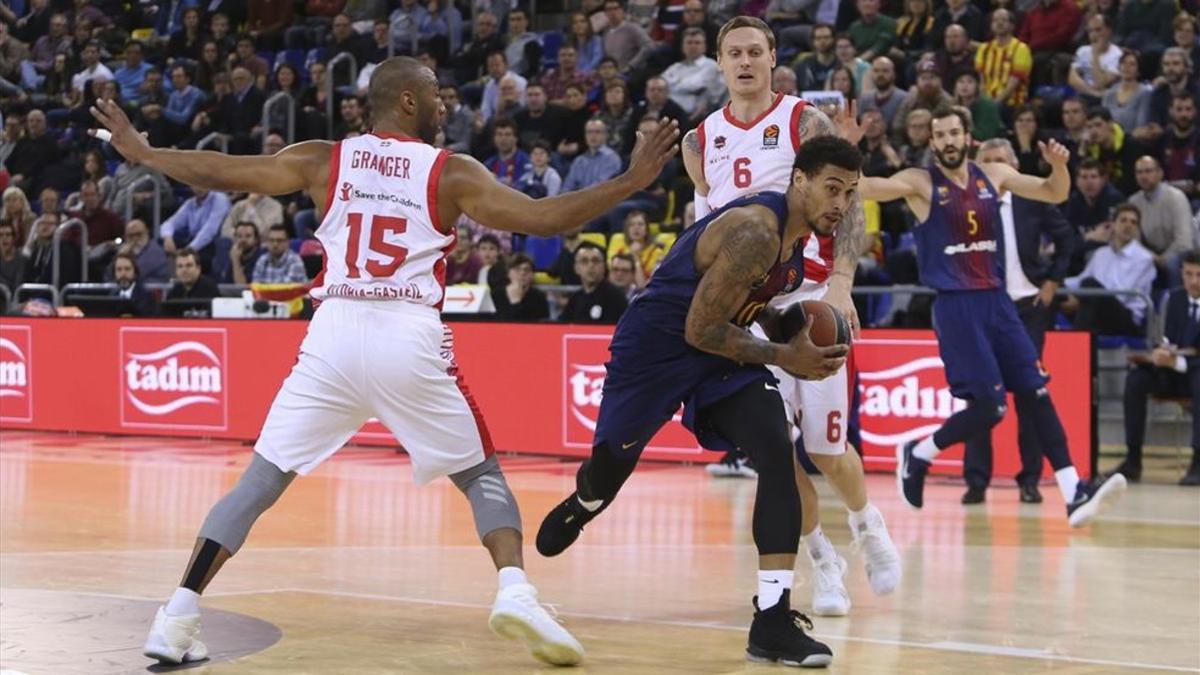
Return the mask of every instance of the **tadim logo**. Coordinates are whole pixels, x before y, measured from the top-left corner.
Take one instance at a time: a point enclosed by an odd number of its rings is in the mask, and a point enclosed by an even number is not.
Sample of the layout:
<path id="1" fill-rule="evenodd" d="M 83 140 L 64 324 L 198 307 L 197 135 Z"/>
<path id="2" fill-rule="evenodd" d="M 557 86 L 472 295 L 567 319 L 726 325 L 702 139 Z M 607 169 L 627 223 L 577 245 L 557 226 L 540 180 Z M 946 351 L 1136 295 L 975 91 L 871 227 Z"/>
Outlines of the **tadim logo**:
<path id="1" fill-rule="evenodd" d="M 349 201 L 352 188 L 352 184 L 349 182 L 343 182 L 340 189 L 340 200 L 345 201 Z"/>
<path id="2" fill-rule="evenodd" d="M 867 443 L 885 447 L 890 451 L 897 444 L 926 437 L 954 413 L 966 407 L 965 401 L 954 398 L 945 380 L 943 363 L 937 355 L 936 342 L 928 340 L 885 340 L 882 349 L 855 349 L 861 399 L 862 439 Z"/>
<path id="3" fill-rule="evenodd" d="M 122 426 L 133 427 L 226 430 L 228 423 L 227 360 L 226 331 L 219 329 L 121 328 L 120 337 L 120 370 Z"/>
<path id="4" fill-rule="evenodd" d="M 606 335 L 568 334 L 563 336 L 563 442 L 567 447 L 591 448 L 597 424 L 606 374 L 605 364 L 609 358 L 610 337 Z M 680 424 L 678 411 L 675 416 L 651 441 L 647 449 L 662 452 L 676 452 L 682 454 L 696 454 L 700 451 L 694 437 Z M 630 442 L 644 439 L 620 439 L 613 442 Z"/>
<path id="5" fill-rule="evenodd" d="M 26 326 L 0 327 L 0 420 L 18 422 L 31 422 L 33 415 L 32 348 L 31 329 Z"/>

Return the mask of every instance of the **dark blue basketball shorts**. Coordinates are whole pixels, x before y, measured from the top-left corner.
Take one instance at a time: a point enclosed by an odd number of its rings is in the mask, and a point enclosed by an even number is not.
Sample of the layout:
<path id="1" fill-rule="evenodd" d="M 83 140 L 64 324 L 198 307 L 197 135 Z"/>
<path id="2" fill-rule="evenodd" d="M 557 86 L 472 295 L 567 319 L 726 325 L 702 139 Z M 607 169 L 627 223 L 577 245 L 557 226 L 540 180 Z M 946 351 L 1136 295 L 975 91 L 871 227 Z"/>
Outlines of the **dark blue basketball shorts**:
<path id="1" fill-rule="evenodd" d="M 933 325 L 938 338 L 940 354 L 952 393 L 958 398 L 1004 402 L 1006 391 L 1017 393 L 1035 392 L 1046 384 L 1047 377 L 1041 367 L 1038 354 L 1017 312 L 1015 305 L 1003 289 L 994 290 L 939 292 L 933 307 Z"/>

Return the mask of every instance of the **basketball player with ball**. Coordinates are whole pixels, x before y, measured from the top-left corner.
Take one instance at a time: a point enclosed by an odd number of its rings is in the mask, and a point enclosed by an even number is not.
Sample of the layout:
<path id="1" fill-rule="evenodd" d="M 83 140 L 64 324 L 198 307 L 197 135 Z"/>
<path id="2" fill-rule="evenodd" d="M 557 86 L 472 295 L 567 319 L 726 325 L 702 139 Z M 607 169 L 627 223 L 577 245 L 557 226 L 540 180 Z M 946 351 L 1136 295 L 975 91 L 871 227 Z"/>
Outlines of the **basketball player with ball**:
<path id="1" fill-rule="evenodd" d="M 750 17 L 737 17 L 725 25 L 718 36 L 718 60 L 732 101 L 706 118 L 699 127 L 684 136 L 682 153 L 688 172 L 696 187 L 696 217 L 742 196 L 764 190 L 781 190 L 787 185 L 791 160 L 810 138 L 837 134 L 855 143 L 862 132 L 844 122 L 853 122 L 853 107 L 838 117 L 836 125 L 814 106 L 801 99 L 770 91 L 771 74 L 775 64 L 774 37 L 767 25 Z M 862 553 L 870 586 L 876 594 L 890 594 L 899 582 L 902 565 L 881 513 L 868 500 L 862 460 L 856 451 L 847 451 L 846 431 L 852 382 L 847 367 L 820 381 L 800 380 L 773 366 L 769 368 L 777 378 L 793 435 L 802 434 L 804 449 L 845 503 L 855 544 Z M 852 333 L 857 332 L 857 316 L 849 293 L 865 235 L 862 205 L 857 201 L 829 236 L 816 233 L 803 243 L 805 278 L 800 288 L 772 300 L 770 306 L 781 311 L 805 302 L 825 301 L 848 320 Z M 796 476 L 803 506 L 803 541 L 813 567 L 813 613 L 825 616 L 844 616 L 852 605 L 843 580 L 847 565 L 820 528 L 818 495 L 810 478 L 797 461 Z M 755 326 L 756 335 L 768 336 L 761 326 Z"/>

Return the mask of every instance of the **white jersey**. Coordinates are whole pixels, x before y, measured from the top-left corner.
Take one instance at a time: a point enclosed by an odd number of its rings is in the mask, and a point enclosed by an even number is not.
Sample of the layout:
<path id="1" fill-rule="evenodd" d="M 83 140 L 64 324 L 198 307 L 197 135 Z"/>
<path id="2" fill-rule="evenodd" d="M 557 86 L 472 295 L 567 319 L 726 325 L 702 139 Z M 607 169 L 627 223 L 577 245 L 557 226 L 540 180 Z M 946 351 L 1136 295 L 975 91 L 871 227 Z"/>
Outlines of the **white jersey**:
<path id="1" fill-rule="evenodd" d="M 443 302 L 447 255 L 455 243 L 454 223 L 441 223 L 437 211 L 437 187 L 442 168 L 449 153 L 416 140 L 392 134 L 371 133 L 337 142 L 332 153 L 325 217 L 315 234 L 326 250 L 325 267 L 315 281 L 310 294 L 316 300 L 339 297 L 373 300 L 396 300 L 440 308 Z"/>
<path id="2" fill-rule="evenodd" d="M 802 112 L 809 103 L 795 96 L 777 94 L 774 104 L 755 120 L 745 124 L 734 117 L 729 104 L 707 116 L 697 129 L 703 178 L 709 189 L 706 200 L 711 212 L 740 197 L 762 191 L 786 192 L 790 184 L 795 157 L 800 147 L 798 124 Z M 805 279 L 800 289 L 807 290 L 824 283 L 833 270 L 833 238 L 812 236 L 805 243 Z"/>

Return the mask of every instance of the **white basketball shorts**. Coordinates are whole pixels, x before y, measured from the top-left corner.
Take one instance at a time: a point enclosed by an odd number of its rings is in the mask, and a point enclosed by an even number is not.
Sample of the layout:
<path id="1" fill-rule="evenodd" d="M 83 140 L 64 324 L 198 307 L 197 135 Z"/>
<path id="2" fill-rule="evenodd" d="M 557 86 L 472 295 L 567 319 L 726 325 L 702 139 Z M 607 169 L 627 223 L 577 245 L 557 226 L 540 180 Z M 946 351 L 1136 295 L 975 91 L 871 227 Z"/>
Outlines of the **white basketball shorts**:
<path id="1" fill-rule="evenodd" d="M 297 361 L 272 404 L 254 450 L 282 470 L 306 474 L 343 446 L 369 418 L 377 418 L 397 439 L 410 456 L 417 484 L 473 467 L 492 454 L 491 441 L 479 411 L 461 383 L 453 356 L 453 337 L 435 308 L 406 302 L 357 300 L 334 298 L 321 302 L 311 322 Z"/>
<path id="2" fill-rule="evenodd" d="M 769 365 L 769 369 L 780 381 L 779 389 L 784 402 L 786 415 L 790 424 L 797 425 L 804 439 L 804 447 L 807 453 L 823 455 L 841 455 L 846 451 L 847 443 L 846 436 L 850 396 L 848 370 L 845 365 L 836 373 L 828 378 L 816 381 L 802 380 L 792 376 L 780 368 Z M 794 291 L 786 297 L 789 303 L 822 299 L 829 287 L 826 283 L 813 288 Z M 765 334 L 756 322 L 752 327 L 753 334 L 766 340 Z"/>

